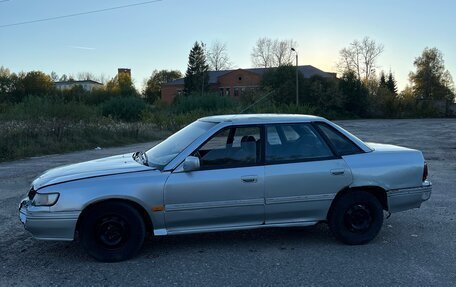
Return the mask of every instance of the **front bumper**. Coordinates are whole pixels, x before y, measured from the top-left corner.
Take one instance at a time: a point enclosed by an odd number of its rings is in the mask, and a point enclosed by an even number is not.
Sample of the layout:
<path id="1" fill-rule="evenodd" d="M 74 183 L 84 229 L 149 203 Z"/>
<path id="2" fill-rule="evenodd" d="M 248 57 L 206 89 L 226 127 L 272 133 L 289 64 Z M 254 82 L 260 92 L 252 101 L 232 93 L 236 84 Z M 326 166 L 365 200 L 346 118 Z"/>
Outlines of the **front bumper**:
<path id="1" fill-rule="evenodd" d="M 24 228 L 32 234 L 34 238 L 41 240 L 51 240 L 70 241 L 74 239 L 75 230 L 80 211 L 68 211 L 62 212 L 50 211 L 50 207 L 36 207 L 30 205 L 28 198 L 26 198 L 21 201 L 19 208 L 19 216 L 20 220 L 24 226 Z"/>
<path id="2" fill-rule="evenodd" d="M 429 181 L 424 181 L 422 186 L 413 188 L 401 189 L 391 190 L 387 192 L 388 198 L 388 210 L 391 212 L 397 212 L 420 207 L 422 202 L 429 200 L 432 192 L 432 183 Z"/>

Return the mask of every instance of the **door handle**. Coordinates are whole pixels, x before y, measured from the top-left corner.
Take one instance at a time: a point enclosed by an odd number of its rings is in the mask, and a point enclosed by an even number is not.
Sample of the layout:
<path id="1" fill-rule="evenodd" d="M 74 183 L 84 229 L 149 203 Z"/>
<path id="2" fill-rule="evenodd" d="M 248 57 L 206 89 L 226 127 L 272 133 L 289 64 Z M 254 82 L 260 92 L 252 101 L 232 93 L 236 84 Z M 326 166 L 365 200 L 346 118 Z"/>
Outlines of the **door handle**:
<path id="1" fill-rule="evenodd" d="M 242 182 L 247 183 L 255 183 L 257 182 L 257 178 L 259 177 L 252 175 L 253 176 L 248 175 L 250 176 L 242 176 L 241 178 Z"/>
<path id="2" fill-rule="evenodd" d="M 345 172 L 345 170 L 343 169 L 333 169 L 330 171 L 332 175 L 343 175 Z"/>

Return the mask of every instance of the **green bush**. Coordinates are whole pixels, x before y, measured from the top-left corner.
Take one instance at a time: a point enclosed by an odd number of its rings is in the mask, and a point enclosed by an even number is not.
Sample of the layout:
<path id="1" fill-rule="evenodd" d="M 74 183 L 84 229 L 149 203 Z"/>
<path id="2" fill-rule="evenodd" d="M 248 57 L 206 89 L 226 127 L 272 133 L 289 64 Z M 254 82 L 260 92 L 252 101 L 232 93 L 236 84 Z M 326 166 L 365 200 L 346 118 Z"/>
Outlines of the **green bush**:
<path id="1" fill-rule="evenodd" d="M 66 120 L 90 120 L 99 117 L 99 110 L 95 107 L 91 107 L 75 101 L 65 102 L 62 98 L 54 97 L 46 97 L 28 96 L 20 103 L 12 105 L 4 106 L 0 115 L 0 119 L 9 120 L 26 120 L 47 119 L 51 119 L 53 118 L 65 121 Z"/>
<path id="2" fill-rule="evenodd" d="M 310 105 L 304 104 L 297 106 L 294 104 L 285 105 L 287 104 L 279 105 L 278 105 L 267 103 L 263 103 L 265 104 L 254 106 L 248 110 L 247 110 L 243 113 L 269 113 L 296 114 L 309 114 L 311 115 L 316 113 L 316 108 Z"/>
<path id="3" fill-rule="evenodd" d="M 187 96 L 183 95 L 178 97 L 174 103 L 172 104 L 171 109 L 176 113 L 185 113 L 195 111 L 200 111 L 213 112 L 221 110 L 234 112 L 238 104 L 235 100 L 230 97 L 221 96 L 217 93 L 210 93 L 202 96 L 199 94 L 192 94 Z"/>
<path id="4" fill-rule="evenodd" d="M 168 133 L 157 131 L 153 125 L 144 123 L 133 123 L 117 122 L 107 118 L 100 118 L 96 121 L 89 122 L 83 121 L 68 121 L 64 122 L 58 119 L 50 120 L 40 120 L 2 121 L 0 125 L 0 162 L 24 157 L 65 152 L 84 149 L 91 149 L 98 146 L 103 147 L 129 144 L 165 138 Z"/>
<path id="5" fill-rule="evenodd" d="M 145 102 L 141 98 L 135 97 L 116 97 L 109 100 L 102 105 L 102 112 L 103 116 L 110 117 L 114 119 L 127 121 L 129 122 L 136 121 L 140 120 L 142 112 L 145 110 L 146 106 Z"/>

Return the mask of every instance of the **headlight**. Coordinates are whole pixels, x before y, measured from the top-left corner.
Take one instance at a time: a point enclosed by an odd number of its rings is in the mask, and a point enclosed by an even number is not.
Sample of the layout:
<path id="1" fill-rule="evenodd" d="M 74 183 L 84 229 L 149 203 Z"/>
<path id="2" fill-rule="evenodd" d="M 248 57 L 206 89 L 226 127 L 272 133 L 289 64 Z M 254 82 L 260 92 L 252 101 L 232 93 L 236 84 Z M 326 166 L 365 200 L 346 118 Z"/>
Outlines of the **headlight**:
<path id="1" fill-rule="evenodd" d="M 45 194 L 40 193 L 36 193 L 32 200 L 32 205 L 37 206 L 50 206 L 54 205 L 57 201 L 59 197 L 59 193 L 49 193 Z"/>

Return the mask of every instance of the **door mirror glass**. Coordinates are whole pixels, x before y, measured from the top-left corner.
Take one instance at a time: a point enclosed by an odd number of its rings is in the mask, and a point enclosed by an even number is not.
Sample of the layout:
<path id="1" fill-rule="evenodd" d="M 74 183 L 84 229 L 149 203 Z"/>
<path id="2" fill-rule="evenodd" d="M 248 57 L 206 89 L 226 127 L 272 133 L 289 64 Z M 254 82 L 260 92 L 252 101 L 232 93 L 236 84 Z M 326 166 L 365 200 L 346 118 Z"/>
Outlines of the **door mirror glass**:
<path id="1" fill-rule="evenodd" d="M 200 167 L 200 161 L 198 157 L 193 156 L 189 156 L 184 160 L 183 165 L 183 170 L 187 172 L 192 171 L 198 170 Z"/>

